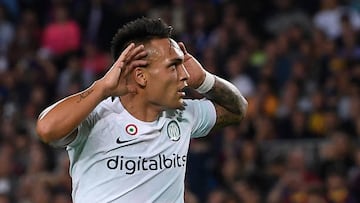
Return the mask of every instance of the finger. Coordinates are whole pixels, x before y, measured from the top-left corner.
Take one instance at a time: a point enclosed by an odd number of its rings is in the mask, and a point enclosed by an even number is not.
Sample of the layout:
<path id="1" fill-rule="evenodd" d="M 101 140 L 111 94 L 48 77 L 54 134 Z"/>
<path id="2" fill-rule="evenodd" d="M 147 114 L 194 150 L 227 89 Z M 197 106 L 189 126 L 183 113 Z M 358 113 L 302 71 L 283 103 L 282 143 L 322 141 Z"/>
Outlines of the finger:
<path id="1" fill-rule="evenodd" d="M 114 64 L 117 67 L 119 67 L 120 63 L 124 61 L 124 60 L 127 56 L 130 51 L 135 47 L 135 44 L 134 43 L 130 43 L 132 44 L 128 45 L 125 49 L 120 55 Z M 120 68 L 122 67 L 121 65 Z"/>
<path id="2" fill-rule="evenodd" d="M 141 59 L 147 56 L 148 54 L 148 52 L 144 50 L 142 51 L 136 55 L 134 56 L 133 60 L 136 60 Z"/>
<path id="3" fill-rule="evenodd" d="M 123 65 L 124 67 L 124 62 L 122 61 L 117 61 L 117 63 L 114 63 L 114 64 L 107 73 L 106 75 L 115 75 L 113 74 L 117 75 L 117 77 L 121 74 L 122 70 Z"/>
<path id="4" fill-rule="evenodd" d="M 148 61 L 144 60 L 135 60 L 137 61 L 132 61 L 131 63 L 127 65 L 127 67 L 124 71 L 124 73 L 123 73 L 126 78 L 126 75 L 134 69 L 138 67 L 146 67 L 148 65 Z"/>
<path id="5" fill-rule="evenodd" d="M 187 54 L 188 53 L 185 46 L 183 42 L 178 42 L 178 44 L 180 48 L 183 52 L 185 54 Z"/>
<path id="6" fill-rule="evenodd" d="M 127 77 L 127 76 L 131 71 L 137 67 L 146 67 L 148 65 L 148 61 L 144 60 L 137 60 L 133 61 L 129 64 L 127 65 L 125 70 L 123 71 L 122 75 L 123 77 Z"/>
<path id="7" fill-rule="evenodd" d="M 129 52 L 127 56 L 126 57 L 125 62 L 129 62 L 129 61 L 133 60 L 134 57 L 141 52 L 144 51 L 144 45 L 140 45 L 136 47 L 130 51 Z"/>
<path id="8" fill-rule="evenodd" d="M 134 68 L 139 67 L 144 67 L 148 65 L 148 61 L 144 60 L 134 60 L 136 61 L 132 61 L 130 65 L 130 67 Z"/>

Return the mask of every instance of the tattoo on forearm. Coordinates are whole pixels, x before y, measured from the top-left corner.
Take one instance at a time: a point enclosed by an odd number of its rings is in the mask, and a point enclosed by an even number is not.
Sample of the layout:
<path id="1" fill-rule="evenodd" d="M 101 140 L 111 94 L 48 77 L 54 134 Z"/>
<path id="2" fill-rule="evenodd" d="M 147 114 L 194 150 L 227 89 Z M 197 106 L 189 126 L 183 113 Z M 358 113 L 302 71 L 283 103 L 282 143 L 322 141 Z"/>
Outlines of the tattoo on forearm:
<path id="1" fill-rule="evenodd" d="M 220 129 L 227 126 L 238 122 L 238 120 L 234 117 L 230 117 L 229 119 L 229 116 L 224 115 L 221 115 L 217 116 L 216 126 L 214 126 L 218 129 Z"/>
<path id="2" fill-rule="evenodd" d="M 83 92 L 79 94 L 79 100 L 76 102 L 79 103 L 93 92 L 93 89 L 90 89 L 90 90 Z"/>
<path id="3" fill-rule="evenodd" d="M 247 102 L 245 99 L 237 89 L 235 86 L 228 82 L 224 80 L 217 77 L 215 83 L 214 87 L 207 94 L 206 92 L 206 97 L 224 108 L 228 111 L 235 114 L 243 116 L 246 110 Z"/>

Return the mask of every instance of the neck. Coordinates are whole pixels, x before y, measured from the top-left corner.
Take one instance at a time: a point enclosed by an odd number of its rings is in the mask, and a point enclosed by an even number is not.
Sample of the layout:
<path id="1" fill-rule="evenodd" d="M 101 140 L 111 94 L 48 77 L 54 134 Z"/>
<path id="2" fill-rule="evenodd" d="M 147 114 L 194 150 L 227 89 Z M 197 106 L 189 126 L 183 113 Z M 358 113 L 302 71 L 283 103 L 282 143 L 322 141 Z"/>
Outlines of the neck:
<path id="1" fill-rule="evenodd" d="M 162 112 L 162 110 L 158 107 L 156 107 L 150 104 L 143 99 L 141 99 L 145 97 L 142 97 L 137 94 L 133 95 L 134 94 L 127 94 L 129 95 L 122 96 L 121 95 L 120 100 L 123 106 L 131 115 L 137 119 L 145 122 L 149 122 L 154 121 L 159 118 L 159 117 Z"/>

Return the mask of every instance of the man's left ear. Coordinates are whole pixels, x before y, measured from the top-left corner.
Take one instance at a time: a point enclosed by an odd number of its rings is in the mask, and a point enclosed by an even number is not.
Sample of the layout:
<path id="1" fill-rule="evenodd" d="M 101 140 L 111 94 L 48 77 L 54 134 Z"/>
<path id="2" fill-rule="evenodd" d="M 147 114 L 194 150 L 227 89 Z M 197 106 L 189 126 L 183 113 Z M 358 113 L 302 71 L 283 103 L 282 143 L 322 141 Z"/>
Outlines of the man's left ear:
<path id="1" fill-rule="evenodd" d="M 138 84 L 142 87 L 145 87 L 146 85 L 147 79 L 146 81 L 146 76 L 144 68 L 138 67 L 136 69 L 135 67 L 134 74 L 134 78 L 137 84 Z"/>

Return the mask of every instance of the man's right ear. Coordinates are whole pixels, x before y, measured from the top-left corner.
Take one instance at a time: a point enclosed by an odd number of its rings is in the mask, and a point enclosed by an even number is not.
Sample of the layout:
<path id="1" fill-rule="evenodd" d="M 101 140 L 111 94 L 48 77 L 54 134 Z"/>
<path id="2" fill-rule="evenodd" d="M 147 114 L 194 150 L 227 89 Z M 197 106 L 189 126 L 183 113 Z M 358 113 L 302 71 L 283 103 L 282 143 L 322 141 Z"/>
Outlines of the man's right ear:
<path id="1" fill-rule="evenodd" d="M 134 76 L 136 83 L 140 85 L 141 87 L 145 87 L 146 85 L 147 79 L 146 81 L 146 76 L 145 69 L 140 67 L 136 67 L 138 68 L 135 68 L 134 72 Z"/>

